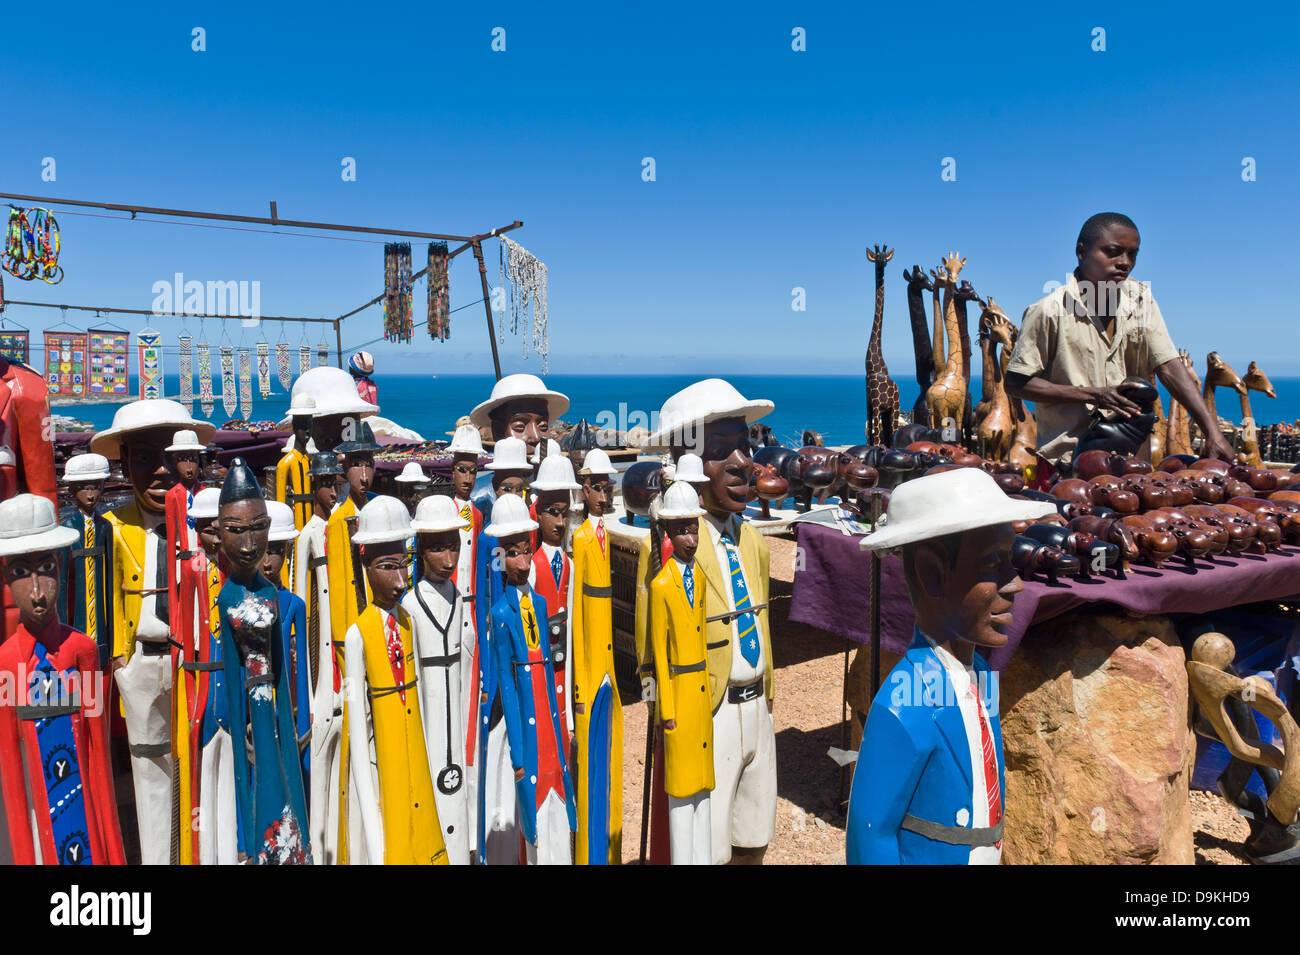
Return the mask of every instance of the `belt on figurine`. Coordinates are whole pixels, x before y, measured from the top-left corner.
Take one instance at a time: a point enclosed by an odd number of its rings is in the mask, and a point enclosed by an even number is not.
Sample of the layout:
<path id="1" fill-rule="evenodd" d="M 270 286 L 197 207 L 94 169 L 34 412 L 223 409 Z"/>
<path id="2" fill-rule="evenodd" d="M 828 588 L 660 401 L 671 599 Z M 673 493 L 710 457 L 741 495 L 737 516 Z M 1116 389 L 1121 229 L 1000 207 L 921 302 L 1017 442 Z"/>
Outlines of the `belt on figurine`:
<path id="1" fill-rule="evenodd" d="M 327 557 L 323 555 L 311 558 L 308 565 L 310 569 L 316 569 L 327 564 Z"/>
<path id="2" fill-rule="evenodd" d="M 670 675 L 676 675 L 702 671 L 706 670 L 707 665 L 705 661 L 701 661 L 697 663 L 686 665 L 669 664 L 669 671 Z"/>
<path id="3" fill-rule="evenodd" d="M 745 608 L 730 611 L 720 614 L 707 617 L 705 622 L 725 621 L 729 623 L 733 620 L 747 613 L 753 613 L 768 607 L 768 601 L 760 604 L 755 604 Z"/>
<path id="4" fill-rule="evenodd" d="M 300 494 L 288 494 L 286 503 L 291 505 L 298 504 L 314 503 L 314 494 L 302 493 Z"/>
<path id="5" fill-rule="evenodd" d="M 156 587 L 152 588 L 142 588 L 138 589 L 128 588 L 122 588 L 122 592 L 126 594 L 135 594 L 144 595 L 164 593 L 168 592 L 168 587 Z"/>
<path id="6" fill-rule="evenodd" d="M 554 662 L 564 662 L 564 644 L 557 642 L 550 644 L 551 655 Z"/>
<path id="7" fill-rule="evenodd" d="M 1003 839 L 1004 820 L 1000 820 L 995 826 L 983 828 L 968 828 L 943 825 L 908 814 L 906 814 L 899 827 L 913 832 L 935 841 L 953 845 L 972 846 L 987 846 L 995 844 Z"/>
<path id="8" fill-rule="evenodd" d="M 372 700 L 403 691 L 416 687 L 417 683 L 415 680 L 409 682 L 385 688 L 376 689 L 372 688 L 368 691 L 370 699 Z"/>
<path id="9" fill-rule="evenodd" d="M 639 665 L 636 671 L 638 675 L 653 675 L 654 671 L 654 666 L 652 661 L 648 661 Z"/>
<path id="10" fill-rule="evenodd" d="M 448 667 L 460 661 L 460 654 L 449 654 L 441 656 L 420 657 L 419 661 L 422 667 Z"/>
<path id="11" fill-rule="evenodd" d="M 728 686 L 727 697 L 729 703 L 742 703 L 759 697 L 764 692 L 764 680 L 760 679 L 750 684 L 741 686 Z"/>
<path id="12" fill-rule="evenodd" d="M 142 653 L 146 655 L 162 655 L 170 652 L 171 646 L 171 641 L 156 642 L 152 641 L 138 640 L 137 644 Z"/>
<path id="13" fill-rule="evenodd" d="M 248 690 L 263 685 L 273 685 L 275 681 L 274 676 L 268 672 L 261 674 L 247 677 L 245 681 L 245 689 Z"/>
<path id="14" fill-rule="evenodd" d="M 129 744 L 129 754 L 135 757 L 150 758 L 171 755 L 171 744 L 169 740 L 165 742 L 145 744 Z"/>
<path id="15" fill-rule="evenodd" d="M 189 550 L 181 550 L 178 554 L 178 558 L 183 561 L 192 559 L 193 557 L 197 555 L 197 551 Z"/>
<path id="16" fill-rule="evenodd" d="M 70 551 L 71 557 L 76 558 L 94 557 L 104 555 L 106 550 L 103 544 L 97 544 L 89 548 L 75 548 Z"/>
<path id="17" fill-rule="evenodd" d="M 79 711 L 79 705 L 74 704 L 56 705 L 28 705 L 15 707 L 17 718 L 21 721 L 36 721 L 66 715 L 72 715 Z"/>
<path id="18" fill-rule="evenodd" d="M 612 586 L 594 586 L 584 582 L 582 586 L 584 596 L 599 598 L 612 598 Z"/>
<path id="19" fill-rule="evenodd" d="M 728 640 L 722 640 L 720 641 L 710 642 L 706 644 L 706 650 L 713 650 L 720 649 L 728 645 L 730 641 Z"/>
<path id="20" fill-rule="evenodd" d="M 209 672 L 223 669 L 225 664 L 221 661 L 195 661 L 193 662 L 182 662 L 180 666 L 182 670 L 197 672 Z"/>

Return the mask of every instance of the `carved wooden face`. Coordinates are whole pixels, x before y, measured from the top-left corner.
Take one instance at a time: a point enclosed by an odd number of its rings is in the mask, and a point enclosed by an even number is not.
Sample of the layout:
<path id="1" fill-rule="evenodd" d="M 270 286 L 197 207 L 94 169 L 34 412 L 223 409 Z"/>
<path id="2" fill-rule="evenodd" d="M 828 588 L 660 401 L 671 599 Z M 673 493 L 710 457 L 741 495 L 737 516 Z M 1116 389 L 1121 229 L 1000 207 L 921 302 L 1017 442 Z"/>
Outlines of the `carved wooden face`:
<path id="1" fill-rule="evenodd" d="M 263 500 L 259 498 L 250 498 L 221 505 L 218 519 L 221 537 L 221 549 L 230 566 L 232 577 L 248 587 L 254 581 L 260 569 L 268 544 L 268 538 L 271 522 Z"/>
<path id="2" fill-rule="evenodd" d="M 85 514 L 93 513 L 102 494 L 104 481 L 85 481 L 73 483 L 70 487 L 73 499 L 77 507 Z"/>
<path id="3" fill-rule="evenodd" d="M 462 500 L 469 500 L 477 475 L 477 456 L 470 454 L 458 454 L 454 456 L 451 478 L 454 496 Z"/>
<path id="4" fill-rule="evenodd" d="M 417 544 L 421 570 L 426 579 L 442 582 L 448 580 L 456 570 L 461 550 L 461 536 L 459 531 L 452 530 L 433 533 L 422 533 L 418 535 Z"/>
<path id="5" fill-rule="evenodd" d="M 196 531 L 200 544 L 209 560 L 215 560 L 221 548 L 221 534 L 217 519 L 213 518 L 207 519 L 200 518 L 195 520 Z"/>
<path id="6" fill-rule="evenodd" d="M 587 515 L 591 517 L 602 517 L 612 510 L 613 488 L 609 475 L 601 474 L 593 474 L 578 477 L 582 487 L 582 493 Z"/>
<path id="7" fill-rule="evenodd" d="M 703 463 L 703 471 L 709 482 L 703 487 L 703 505 L 708 512 L 724 516 L 743 511 L 748 497 L 752 468 L 748 437 L 748 429 L 743 418 L 735 417 L 708 423 L 702 429 L 700 453 Z"/>
<path id="8" fill-rule="evenodd" d="M 508 436 L 519 438 L 526 443 L 528 455 L 531 459 L 539 443 L 549 436 L 549 409 L 546 401 L 541 398 L 521 397 L 507 402 L 493 412 L 490 416 L 493 439 L 498 440 Z"/>
<path id="9" fill-rule="evenodd" d="M 539 526 L 540 540 L 547 544 L 558 547 L 562 544 L 570 506 L 570 491 L 565 490 L 539 492 L 536 504 L 536 515 Z"/>
<path id="10" fill-rule="evenodd" d="M 311 437 L 318 451 L 323 453 L 333 451 L 336 446 L 343 441 L 344 418 L 355 423 L 355 416 L 340 414 L 317 415 L 312 418 L 311 427 Z"/>
<path id="11" fill-rule="evenodd" d="M 156 513 L 164 512 L 166 493 L 175 484 L 175 476 L 169 465 L 164 448 L 171 444 L 174 429 L 170 427 L 158 427 L 124 435 L 121 452 L 122 465 L 125 475 L 132 485 L 138 505 L 145 510 Z"/>
<path id="12" fill-rule="evenodd" d="M 268 542 L 267 547 L 261 565 L 261 573 L 268 580 L 274 583 L 278 581 L 283 567 L 287 558 L 287 549 L 292 543 L 287 541 Z"/>
<path id="13" fill-rule="evenodd" d="M 58 555 L 52 551 L 15 555 L 3 558 L 4 579 L 9 587 L 23 624 L 33 635 L 38 634 L 57 619 L 60 582 L 60 565 Z"/>
<path id="14" fill-rule="evenodd" d="M 693 560 L 698 546 L 699 530 L 697 518 L 687 518 L 669 520 L 665 522 L 665 530 L 671 541 L 674 555 L 687 563 Z"/>
<path id="15" fill-rule="evenodd" d="M 295 440 L 295 446 L 296 450 L 303 453 L 307 452 L 307 443 L 312 433 L 313 418 L 309 415 L 297 415 L 292 418 L 292 428 Z"/>
<path id="16" fill-rule="evenodd" d="M 492 480 L 493 487 L 498 496 L 505 494 L 524 495 L 527 479 L 531 476 L 531 472 L 517 471 L 495 471 Z"/>
<path id="17" fill-rule="evenodd" d="M 331 511 L 337 502 L 338 494 L 338 480 L 336 475 L 321 475 L 312 478 L 315 504 L 327 514 Z"/>
<path id="18" fill-rule="evenodd" d="M 1006 644 L 1006 629 L 1011 622 L 1012 600 L 1024 586 L 1011 563 L 1011 546 L 1015 538 L 1012 526 L 1005 524 L 966 531 L 960 535 L 960 546 L 955 555 L 951 554 L 942 539 L 924 541 L 909 548 L 904 563 L 920 629 L 936 641 L 963 640 L 982 646 L 997 647 Z"/>
<path id="19" fill-rule="evenodd" d="M 404 540 L 366 545 L 362 549 L 362 561 L 375 603 L 387 609 L 395 604 L 407 586 L 407 563 L 406 546 Z"/>
<path id="20" fill-rule="evenodd" d="M 521 586 L 528 583 L 533 551 L 528 533 L 524 533 L 503 538 L 499 542 L 500 556 L 508 582 L 515 586 Z"/>
<path id="21" fill-rule="evenodd" d="M 188 488 L 192 487 L 197 480 L 200 472 L 199 456 L 196 452 L 188 451 L 170 453 L 171 467 L 178 481 Z"/>
<path id="22" fill-rule="evenodd" d="M 364 503 L 373 481 L 374 473 L 374 460 L 372 454 L 365 452 L 345 455 L 342 464 L 345 479 L 349 486 L 349 493 L 355 503 L 359 505 Z"/>

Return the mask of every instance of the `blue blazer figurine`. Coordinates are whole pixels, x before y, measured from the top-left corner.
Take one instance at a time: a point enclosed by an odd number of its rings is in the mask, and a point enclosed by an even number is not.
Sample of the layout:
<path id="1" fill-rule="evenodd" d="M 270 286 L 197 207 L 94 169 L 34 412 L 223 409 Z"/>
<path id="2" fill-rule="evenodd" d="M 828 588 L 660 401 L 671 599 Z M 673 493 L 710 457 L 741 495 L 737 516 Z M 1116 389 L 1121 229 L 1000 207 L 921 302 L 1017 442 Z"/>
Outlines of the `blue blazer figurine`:
<path id="1" fill-rule="evenodd" d="M 854 777 L 847 823 L 847 861 L 851 864 L 998 864 L 1004 834 L 1005 780 L 995 674 L 974 648 L 1004 646 L 1015 594 L 1024 588 L 1009 560 L 1014 521 L 1036 519 L 1054 510 L 1053 504 L 1008 499 L 989 475 L 977 469 L 964 468 L 919 478 L 893 491 L 887 522 L 862 541 L 863 549 L 886 550 L 901 548 L 904 571 L 917 619 L 916 639 L 880 688 L 868 715 Z"/>

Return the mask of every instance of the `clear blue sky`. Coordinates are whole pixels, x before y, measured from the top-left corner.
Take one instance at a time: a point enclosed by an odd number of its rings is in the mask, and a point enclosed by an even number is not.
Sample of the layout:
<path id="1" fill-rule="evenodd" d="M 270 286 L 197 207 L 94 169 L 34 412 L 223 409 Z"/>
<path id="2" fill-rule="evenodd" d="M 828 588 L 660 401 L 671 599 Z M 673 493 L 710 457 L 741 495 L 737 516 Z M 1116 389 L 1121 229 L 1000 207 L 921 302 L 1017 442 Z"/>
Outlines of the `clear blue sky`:
<path id="1" fill-rule="evenodd" d="M 1176 342 L 1198 357 L 1215 347 L 1239 370 L 1256 358 L 1271 375 L 1300 374 L 1295 296 L 1300 154 L 1294 8 L 1089 5 L 986 12 L 969 5 L 755 5 L 731 16 L 703 13 L 704 4 L 592 5 L 589 13 L 540 14 L 507 4 L 461 14 L 446 5 L 312 5 L 288 12 L 276 4 L 11 6 L 4 19 L 9 141 L 0 156 L 0 185 L 8 192 L 262 215 L 274 199 L 284 217 L 468 233 L 523 219 L 517 239 L 549 264 L 553 370 L 758 371 L 772 355 L 787 371 L 861 372 L 874 292 L 864 246 L 882 242 L 898 249 L 886 275 L 886 356 L 896 378 L 909 376 L 911 347 L 901 270 L 958 249 L 969 261 L 963 276 L 1017 317 L 1048 281 L 1065 280 L 1080 222 L 1096 210 L 1119 209 L 1136 219 L 1144 240 L 1135 276 L 1150 281 Z M 64 283 L 56 288 L 5 277 L 8 298 L 149 308 L 153 283 L 183 271 L 187 279 L 260 281 L 263 313 L 337 315 L 380 292 L 383 246 L 62 215 Z M 422 286 L 416 289 L 414 346 L 372 345 L 382 371 L 490 371 L 482 311 L 457 312 L 449 344 L 427 340 Z M 464 254 L 450 276 L 453 307 L 479 298 L 476 268 Z M 345 348 L 380 334 L 378 307 L 345 326 Z M 12 307 L 10 315 L 35 329 L 58 320 L 58 313 Z M 503 355 L 506 371 L 538 370 L 509 337 Z M 342 157 L 356 157 L 358 181 L 341 181 Z M 807 312 L 791 312 L 791 288 L 806 288 Z M 940 181 L 942 158 L 956 159 L 956 182 Z M 792 28 L 806 29 L 807 52 L 791 51 Z M 206 53 L 190 50 L 194 26 L 206 29 Z M 45 156 L 57 160 L 57 182 L 40 180 Z M 492 29 L 506 28 L 506 52 L 491 51 Z M 1256 158 L 1257 182 L 1241 181 L 1245 156 Z M 657 181 L 641 180 L 644 156 L 655 157 Z M 1106 52 L 1091 50 L 1096 26 L 1106 29 Z M 180 322 L 158 319 L 171 344 Z M 496 284 L 496 243 L 490 244 L 489 277 Z"/>

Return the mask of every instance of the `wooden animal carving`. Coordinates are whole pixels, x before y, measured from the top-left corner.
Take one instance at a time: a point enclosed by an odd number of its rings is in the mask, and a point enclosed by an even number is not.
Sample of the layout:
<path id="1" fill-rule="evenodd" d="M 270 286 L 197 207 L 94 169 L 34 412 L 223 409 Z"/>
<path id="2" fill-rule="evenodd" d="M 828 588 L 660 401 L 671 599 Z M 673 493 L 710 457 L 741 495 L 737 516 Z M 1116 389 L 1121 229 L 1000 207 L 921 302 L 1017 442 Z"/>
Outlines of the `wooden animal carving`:
<path id="1" fill-rule="evenodd" d="M 997 352 L 999 344 L 1007 354 L 1012 346 L 1012 322 L 990 297 L 982 312 L 980 322 L 980 341 L 983 357 L 982 400 L 976 411 L 976 437 L 978 453 L 986 460 L 1007 460 L 1012 447 L 1015 423 L 1010 401 L 1007 395 Z"/>
<path id="2" fill-rule="evenodd" d="M 955 440 L 961 435 L 967 391 L 967 376 L 963 367 L 960 336 L 953 293 L 957 286 L 958 275 L 966 260 L 952 253 L 944 261 L 940 272 L 935 273 L 936 287 L 942 286 L 945 293 L 942 329 L 938 323 L 938 296 L 936 290 L 936 323 L 934 357 L 938 372 L 936 380 L 927 393 L 931 416 L 931 426 L 940 429 L 946 440 Z M 941 360 L 943 335 L 946 331 L 948 348 L 946 360 Z"/>
<path id="3" fill-rule="evenodd" d="M 884 293 L 884 274 L 886 265 L 892 258 L 894 250 L 876 246 L 866 252 L 867 257 L 875 266 L 875 312 L 865 361 L 867 394 L 867 437 L 869 445 L 888 446 L 897 425 L 900 403 L 898 386 L 890 377 L 882 353 L 882 336 Z"/>
<path id="4" fill-rule="evenodd" d="M 1253 360 L 1242 380 L 1246 390 L 1240 394 L 1240 405 L 1243 418 L 1238 434 L 1239 442 L 1237 457 L 1237 463 L 1257 467 L 1263 467 L 1263 460 L 1259 450 L 1257 424 L 1253 416 L 1248 392 L 1252 390 L 1261 392 L 1270 398 L 1276 398 L 1276 393 L 1267 376 Z"/>
<path id="5" fill-rule="evenodd" d="M 1215 390 L 1219 387 L 1233 388 L 1242 396 L 1246 396 L 1246 387 L 1235 371 L 1215 352 L 1210 352 L 1207 356 L 1207 369 L 1202 390 L 1203 398 L 1209 411 L 1211 421 L 1217 421 L 1217 413 L 1215 399 Z"/>
<path id="6" fill-rule="evenodd" d="M 1024 402 L 1018 397 L 1011 397 L 1010 402 L 1015 423 L 1012 447 L 1007 458 L 1023 476 L 1027 469 L 1037 467 L 1036 445 L 1037 441 L 1037 430 L 1035 417 L 1026 407 Z M 1014 324 L 1009 324 L 1010 344 L 1003 349 L 1001 364 L 1002 379 L 1005 383 L 1006 372 L 1018 337 L 1018 330 Z"/>
<path id="7" fill-rule="evenodd" d="M 1186 454 L 1194 454 L 1191 437 L 1190 419 L 1185 407 L 1171 396 L 1171 402 L 1167 424 L 1165 447 L 1165 455 Z M 1189 372 L 1197 389 L 1202 386 L 1189 353 L 1185 350 L 1179 350 L 1179 357 Z"/>
<path id="8" fill-rule="evenodd" d="M 932 346 L 922 291 L 935 291 L 935 285 L 921 266 L 915 265 L 910 273 L 905 268 L 902 275 L 907 283 L 907 296 L 909 316 L 913 338 L 916 379 L 920 391 L 913 408 L 913 421 L 919 423 L 930 421 L 927 391 L 934 381 L 936 374 L 932 354 Z"/>
<path id="9" fill-rule="evenodd" d="M 971 345 L 967 317 L 967 303 L 971 301 L 979 301 L 979 296 L 968 281 L 963 280 L 953 289 L 952 298 L 961 342 L 962 364 L 965 386 L 962 441 L 968 447 L 972 445 L 974 440 L 974 416 L 970 390 L 970 383 L 973 369 Z"/>

